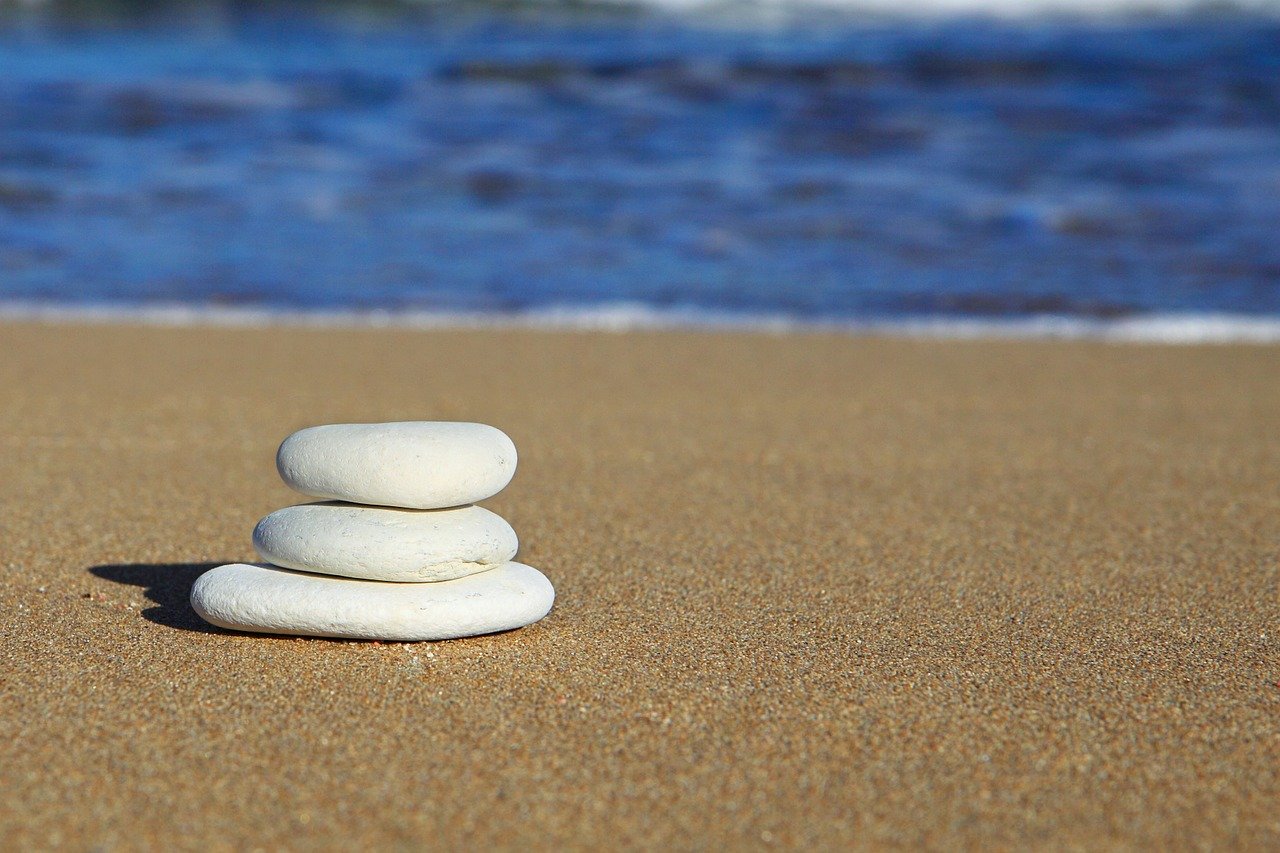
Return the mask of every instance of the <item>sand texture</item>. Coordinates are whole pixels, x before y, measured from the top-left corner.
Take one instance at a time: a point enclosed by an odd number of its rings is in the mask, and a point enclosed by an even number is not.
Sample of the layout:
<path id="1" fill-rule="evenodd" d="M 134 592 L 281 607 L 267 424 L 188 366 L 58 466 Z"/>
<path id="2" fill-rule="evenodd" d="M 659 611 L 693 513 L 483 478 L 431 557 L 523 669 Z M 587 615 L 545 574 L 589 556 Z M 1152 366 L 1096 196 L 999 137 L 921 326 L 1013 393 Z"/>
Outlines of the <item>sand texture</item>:
<path id="1" fill-rule="evenodd" d="M 347 849 L 875 847 L 1272 848 L 1280 839 L 1280 348 L 1169 348 L 1086 344 L 917 342 L 814 336 L 184 329 L 0 325 L 0 838 L 5 849 Z M 186 603 L 194 577 L 215 563 L 254 560 L 249 534 L 260 515 L 300 500 L 277 479 L 272 455 L 283 436 L 312 423 L 406 419 L 467 419 L 499 425 L 520 448 L 519 470 L 508 489 L 486 503 L 520 532 L 520 560 L 545 571 L 559 593 L 551 615 L 525 630 L 466 640 L 408 645 L 250 636 L 205 627 Z"/>

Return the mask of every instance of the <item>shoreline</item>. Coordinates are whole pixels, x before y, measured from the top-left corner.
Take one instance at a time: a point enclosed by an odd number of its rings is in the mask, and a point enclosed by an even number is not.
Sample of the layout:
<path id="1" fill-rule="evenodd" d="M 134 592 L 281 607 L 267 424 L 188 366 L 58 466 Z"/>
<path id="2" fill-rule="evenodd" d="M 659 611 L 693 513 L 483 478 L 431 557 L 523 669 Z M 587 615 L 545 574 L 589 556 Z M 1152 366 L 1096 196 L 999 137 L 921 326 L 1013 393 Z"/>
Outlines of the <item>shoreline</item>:
<path id="1" fill-rule="evenodd" d="M 590 307 L 554 307 L 518 312 L 492 312 L 317 310 L 167 304 L 127 306 L 115 305 L 73 305 L 29 302 L 0 302 L 0 324 L 37 323 L 61 326 L 90 325 L 137 325 L 158 327 L 446 330 L 578 331 L 620 333 L 635 331 L 720 332 L 777 335 L 812 334 L 935 340 L 1087 341 L 1122 344 L 1165 344 L 1169 345 L 1238 344 L 1274 345 L 1280 343 L 1280 316 L 1203 313 L 1157 313 L 1104 319 L 1056 315 L 998 318 L 932 316 L 908 318 L 810 319 L 781 315 L 756 315 L 698 309 L 655 309 L 635 303 L 616 303 Z"/>

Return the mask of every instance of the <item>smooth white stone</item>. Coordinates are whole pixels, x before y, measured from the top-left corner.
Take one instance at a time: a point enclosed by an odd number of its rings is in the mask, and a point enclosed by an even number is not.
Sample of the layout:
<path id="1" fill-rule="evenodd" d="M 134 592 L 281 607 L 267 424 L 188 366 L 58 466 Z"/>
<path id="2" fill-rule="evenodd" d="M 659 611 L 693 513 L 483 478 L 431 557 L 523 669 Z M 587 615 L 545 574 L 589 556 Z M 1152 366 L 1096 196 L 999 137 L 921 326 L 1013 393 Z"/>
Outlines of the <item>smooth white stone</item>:
<path id="1" fill-rule="evenodd" d="M 400 422 L 392 423 L 324 425 L 303 429 L 286 438 L 277 452 L 277 468 L 286 485 L 304 494 L 355 503 L 421 509 L 456 507 L 477 502 L 500 492 L 512 479 L 518 458 L 513 442 L 500 430 L 483 424 L 456 422 Z"/>
<path id="2" fill-rule="evenodd" d="M 285 568 L 369 580 L 400 582 L 431 582 L 449 580 L 481 572 L 513 559 L 518 549 L 518 538 L 509 524 L 498 515 L 478 506 L 433 510 L 414 510 L 335 503 L 289 506 L 265 516 L 253 530 L 253 545 L 265 561 Z"/>
<path id="3" fill-rule="evenodd" d="M 537 569 L 511 561 L 488 571 L 440 583 L 394 584 L 299 573 L 285 569 L 246 564 L 229 564 L 210 570 L 197 579 L 191 593 L 191 605 L 204 620 L 219 627 L 252 632 L 392 641 L 440 640 L 502 631 L 529 625 L 549 613 L 555 597 L 551 583 Z"/>

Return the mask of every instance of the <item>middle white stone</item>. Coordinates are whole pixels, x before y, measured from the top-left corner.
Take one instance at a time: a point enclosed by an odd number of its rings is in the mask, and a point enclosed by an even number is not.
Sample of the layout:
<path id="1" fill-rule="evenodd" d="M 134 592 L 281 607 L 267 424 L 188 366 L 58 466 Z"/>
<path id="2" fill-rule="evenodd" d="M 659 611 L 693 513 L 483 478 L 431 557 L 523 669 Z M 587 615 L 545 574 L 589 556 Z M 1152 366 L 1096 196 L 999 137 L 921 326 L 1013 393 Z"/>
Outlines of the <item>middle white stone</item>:
<path id="1" fill-rule="evenodd" d="M 435 510 L 410 510 L 329 502 L 286 507 L 264 517 L 253 530 L 253 544 L 263 559 L 275 565 L 296 570 L 370 580 L 398 582 L 429 582 L 449 580 L 485 571 L 511 560 L 518 550 L 518 537 L 503 518 L 477 505 Z"/>

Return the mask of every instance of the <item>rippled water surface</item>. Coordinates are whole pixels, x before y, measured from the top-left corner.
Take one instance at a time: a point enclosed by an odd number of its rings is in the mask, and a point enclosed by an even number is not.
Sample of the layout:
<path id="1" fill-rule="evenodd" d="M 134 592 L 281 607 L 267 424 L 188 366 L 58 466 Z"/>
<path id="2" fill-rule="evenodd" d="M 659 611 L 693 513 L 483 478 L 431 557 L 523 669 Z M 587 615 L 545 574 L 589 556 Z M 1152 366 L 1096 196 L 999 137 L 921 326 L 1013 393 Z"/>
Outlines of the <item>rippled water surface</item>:
<path id="1" fill-rule="evenodd" d="M 358 26 L 261 17 L 202 26 L 63 28 L 11 26 L 0 32 L 0 299 L 12 301 L 233 304 L 280 308 L 372 308 L 502 312 L 629 302 L 653 307 L 816 318 L 1063 315 L 1109 317 L 1156 311 L 1280 314 L 1280 25 L 1246 17 L 1138 23 L 925 23 L 732 26 L 648 17 L 552 21 L 491 17 Z"/>

